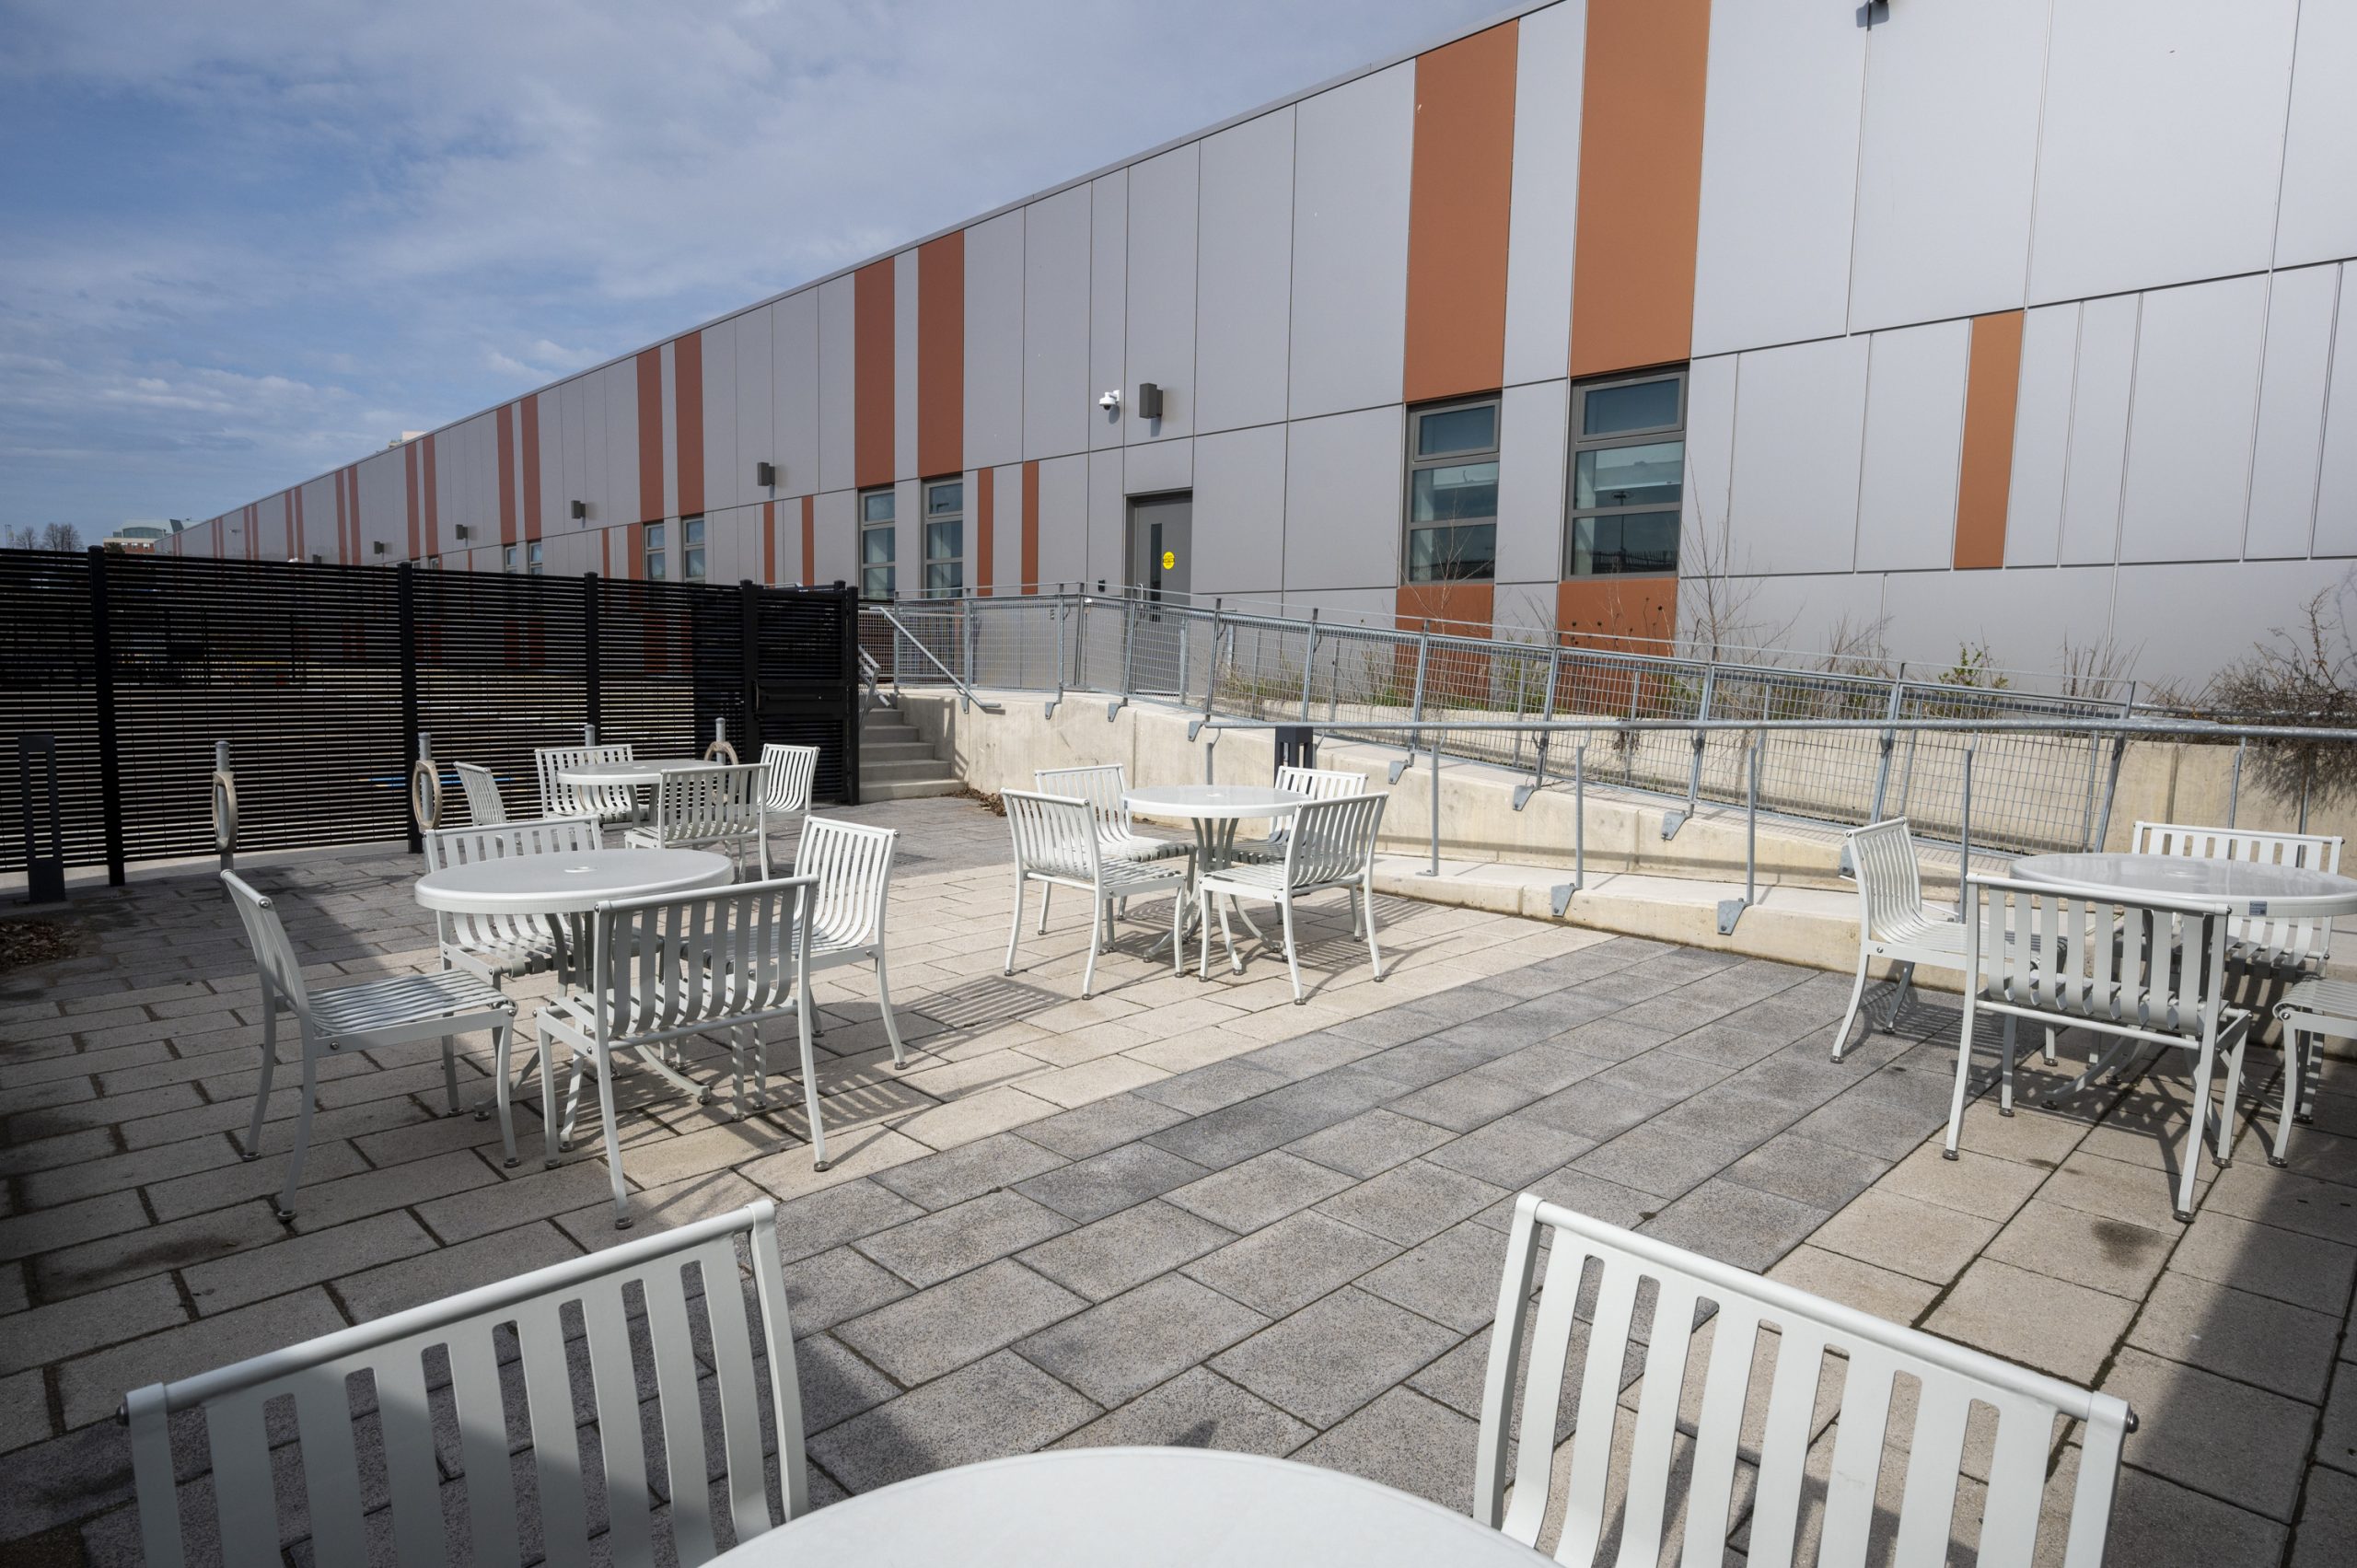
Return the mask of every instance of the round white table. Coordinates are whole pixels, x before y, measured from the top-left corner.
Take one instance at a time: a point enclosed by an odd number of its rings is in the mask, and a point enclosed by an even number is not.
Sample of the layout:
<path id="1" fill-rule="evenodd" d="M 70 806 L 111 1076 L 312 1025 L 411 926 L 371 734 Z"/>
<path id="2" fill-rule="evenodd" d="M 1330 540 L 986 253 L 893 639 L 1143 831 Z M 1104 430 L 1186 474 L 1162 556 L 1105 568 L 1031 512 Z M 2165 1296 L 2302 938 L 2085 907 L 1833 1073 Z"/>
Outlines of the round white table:
<path id="1" fill-rule="evenodd" d="M 717 768 L 726 765 L 693 757 L 680 759 L 600 762 L 559 770 L 557 776 L 560 783 L 580 788 L 654 787 L 663 772 Z"/>
<path id="2" fill-rule="evenodd" d="M 1134 814 L 1189 820 L 1195 832 L 1199 851 L 1193 865 L 1196 876 L 1230 865 L 1237 831 L 1242 820 L 1287 818 L 1310 799 L 1305 793 L 1269 786 L 1199 784 L 1182 784 L 1130 789 L 1123 794 L 1123 804 Z M 1235 912 L 1257 940 L 1263 935 L 1239 902 Z M 1223 931 L 1232 969 L 1240 970 L 1242 966 L 1223 920 Z M 1193 931 L 1192 892 L 1190 889 L 1190 912 L 1183 930 Z"/>
<path id="3" fill-rule="evenodd" d="M 823 1563 L 831 1568 L 1538 1568 L 1550 1560 L 1459 1513 L 1370 1481 L 1288 1460 L 1204 1449 L 1116 1447 L 1028 1455 L 935 1472 L 835 1503 L 748 1541 L 714 1560 L 715 1568 Z"/>
<path id="4" fill-rule="evenodd" d="M 2282 918 L 2324 918 L 2357 912 L 2357 879 L 2305 867 L 2245 861 L 2172 855 L 2084 853 L 2042 854 L 2016 860 L 2013 873 L 2020 880 L 2116 889 L 2162 897 L 2223 903 L 2237 915 Z"/>
<path id="5" fill-rule="evenodd" d="M 622 849 L 501 857 L 430 872 L 415 883 L 415 895 L 422 907 L 439 912 L 482 915 L 556 916 L 586 914 L 602 901 L 697 890 L 731 884 L 734 867 L 728 857 L 700 850 Z"/>

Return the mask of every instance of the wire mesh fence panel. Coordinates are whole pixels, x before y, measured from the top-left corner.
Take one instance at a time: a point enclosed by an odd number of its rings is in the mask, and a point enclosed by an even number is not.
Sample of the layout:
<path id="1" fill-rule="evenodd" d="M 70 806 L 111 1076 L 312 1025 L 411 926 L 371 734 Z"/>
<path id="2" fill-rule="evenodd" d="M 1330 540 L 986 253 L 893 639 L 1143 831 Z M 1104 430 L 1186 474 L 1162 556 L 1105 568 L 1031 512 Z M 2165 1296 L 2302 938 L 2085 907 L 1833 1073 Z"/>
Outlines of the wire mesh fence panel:
<path id="1" fill-rule="evenodd" d="M 1022 691 L 1052 691 L 1057 685 L 1057 634 L 1062 602 L 1053 598 L 998 599 L 974 609 L 969 623 L 970 646 L 974 667 L 971 680 L 973 686 Z"/>
<path id="2" fill-rule="evenodd" d="M 2102 744 L 2091 734 L 1959 731 L 1909 732 L 1894 744 L 1893 780 L 1885 816 L 1904 816 L 1931 836 L 1953 840 L 1961 835 L 1966 751 L 1972 755 L 1971 833 L 1975 845 L 1994 849 L 2043 850 L 2076 849 L 2091 843 L 2100 803 Z M 2086 714 L 2088 706 L 2057 699 L 1956 688 L 1910 688 L 1901 696 L 1900 717 L 1968 723 L 1980 718 L 2070 718 Z"/>

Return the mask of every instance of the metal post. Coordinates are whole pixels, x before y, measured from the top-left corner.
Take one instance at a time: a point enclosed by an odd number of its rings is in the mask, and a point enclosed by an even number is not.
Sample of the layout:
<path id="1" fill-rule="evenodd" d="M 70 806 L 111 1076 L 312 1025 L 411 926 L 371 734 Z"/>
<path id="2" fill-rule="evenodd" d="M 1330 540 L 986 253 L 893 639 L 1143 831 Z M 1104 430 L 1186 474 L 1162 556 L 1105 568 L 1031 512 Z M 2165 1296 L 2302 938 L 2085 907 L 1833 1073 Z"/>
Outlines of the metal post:
<path id="1" fill-rule="evenodd" d="M 409 772 L 411 759 L 422 756 L 420 725 L 415 602 L 415 574 L 413 564 L 405 561 L 396 567 L 398 614 L 398 656 L 400 667 L 402 734 L 400 773 Z M 422 853 L 423 839 L 414 811 L 405 814 L 410 818 L 407 837 L 411 853 Z"/>
<path id="2" fill-rule="evenodd" d="M 760 714 L 761 703 L 761 586 L 749 579 L 739 580 L 739 610 L 741 705 L 749 749 L 758 760 L 762 735 Z"/>
<path id="3" fill-rule="evenodd" d="M 585 743 L 594 748 L 601 718 L 600 636 L 599 616 L 600 579 L 597 573 L 588 573 L 584 576 L 585 720 Z"/>
<path id="4" fill-rule="evenodd" d="M 1064 603 L 1059 584 L 1059 592 L 1051 606 L 1055 635 L 1055 693 L 1045 705 L 1044 716 L 1051 718 L 1065 693 L 1066 659 L 1064 632 Z"/>
<path id="5" fill-rule="evenodd" d="M 1221 645 L 1221 619 L 1223 599 L 1215 598 L 1211 625 L 1211 644 L 1207 664 L 1206 687 L 1202 711 L 1205 717 L 1210 717 L 1213 713 Z"/>
<path id="6" fill-rule="evenodd" d="M 1574 751 L 1574 876 L 1572 882 L 1556 886 L 1551 891 L 1552 912 L 1557 918 L 1562 917 L 1568 909 L 1572 896 L 1585 887 L 1585 752 L 1586 749 L 1585 731 Z"/>
<path id="7" fill-rule="evenodd" d="M 1411 701 L 1411 723 L 1417 727 L 1411 728 L 1411 749 L 1422 739 L 1421 724 L 1422 714 L 1430 645 L 1429 628 L 1427 622 L 1421 625 L 1417 642 L 1417 656 Z"/>
<path id="8" fill-rule="evenodd" d="M 1303 723 L 1309 722 L 1314 674 L 1314 666 L 1318 636 L 1318 609 L 1313 606 L 1307 626 L 1300 703 L 1300 716 Z"/>
<path id="9" fill-rule="evenodd" d="M 1429 749 L 1430 825 L 1430 862 L 1428 870 L 1421 874 L 1436 877 L 1439 874 L 1440 787 L 1438 769 L 1442 732 L 1436 729 L 1433 733 Z"/>
<path id="10" fill-rule="evenodd" d="M 1220 733 L 1214 729 L 1209 736 L 1204 751 L 1204 783 L 1207 786 L 1214 784 L 1214 766 L 1215 751 Z"/>
<path id="11" fill-rule="evenodd" d="M 2124 733 L 2115 738 L 2107 780 L 2104 792 L 2100 814 L 2092 840 L 2094 849 L 2100 851 L 2106 841 L 2128 739 Z"/>
<path id="12" fill-rule="evenodd" d="M 238 822 L 238 803 L 229 742 L 215 741 L 213 784 L 213 810 L 215 842 L 220 869 L 234 869 Z"/>
<path id="13" fill-rule="evenodd" d="M 2314 751 L 2304 752 L 2302 782 L 2299 802 L 2297 831 L 2302 834 L 2308 832 L 2309 812 L 2314 761 Z"/>
<path id="14" fill-rule="evenodd" d="M 1884 807 L 1890 772 L 1896 730 L 1886 728 L 1880 737 L 1880 755 L 1869 812 L 1869 822 L 1884 820 Z M 1903 703 L 1904 682 L 1893 680 L 1887 704 L 1887 719 L 1893 724 L 1898 718 Z"/>
<path id="15" fill-rule="evenodd" d="M 53 731 L 25 731 L 17 739 L 28 902 L 36 904 L 65 901 L 65 891 L 61 800 L 57 783 L 56 745 Z M 48 853 L 41 852 L 41 814 L 36 807 L 36 796 L 46 793 Z M 37 784 L 36 757 L 40 759 Z"/>
<path id="16" fill-rule="evenodd" d="M 2240 782 L 2248 741 L 2247 738 L 2237 742 L 2232 766 L 2226 828 L 2230 830 L 2235 827 Z"/>
<path id="17" fill-rule="evenodd" d="M 1747 787 L 1746 856 L 1747 863 L 1745 894 L 1741 899 L 1721 900 L 1717 910 L 1717 929 L 1722 935 L 1732 935 L 1743 912 L 1756 901 L 1756 849 L 1759 795 L 1764 733 L 1756 730 L 1753 734 Z"/>
<path id="18" fill-rule="evenodd" d="M 123 811 L 122 796 L 107 551 L 94 545 L 89 550 L 96 718 L 104 845 L 110 885 L 122 886 L 126 880 Z"/>
<path id="19" fill-rule="evenodd" d="M 1688 795 L 1684 809 L 1665 813 L 1661 832 L 1663 840 L 1671 840 L 1686 819 L 1689 819 L 1698 807 L 1700 782 L 1704 761 L 1708 731 L 1698 727 L 1693 734 Z M 1699 722 L 1707 723 L 1711 716 L 1715 689 L 1716 666 L 1707 663 L 1696 717 Z"/>
<path id="20" fill-rule="evenodd" d="M 860 805 L 864 710 L 856 693 L 859 676 L 859 602 L 857 589 L 838 580 L 835 585 L 841 629 L 840 659 L 846 688 L 842 700 L 843 731 L 842 788 L 845 804 Z"/>
<path id="21" fill-rule="evenodd" d="M 1959 920 L 1966 915 L 1966 884 L 1970 875 L 1971 838 L 1970 823 L 1974 761 L 1977 743 L 1968 740 L 1963 751 L 1959 832 L 1960 854 L 1956 911 Z"/>
<path id="22" fill-rule="evenodd" d="M 1130 702 L 1134 682 L 1133 668 L 1136 616 L 1136 601 L 1125 592 L 1121 598 L 1122 611 L 1122 652 L 1121 684 L 1118 699 L 1108 704 L 1107 717 L 1110 723 L 1120 709 Z"/>
<path id="23" fill-rule="evenodd" d="M 1188 702 L 1187 685 L 1191 671 L 1190 646 L 1191 611 L 1180 612 L 1178 621 L 1178 679 L 1176 695 L 1178 704 L 1183 708 Z"/>

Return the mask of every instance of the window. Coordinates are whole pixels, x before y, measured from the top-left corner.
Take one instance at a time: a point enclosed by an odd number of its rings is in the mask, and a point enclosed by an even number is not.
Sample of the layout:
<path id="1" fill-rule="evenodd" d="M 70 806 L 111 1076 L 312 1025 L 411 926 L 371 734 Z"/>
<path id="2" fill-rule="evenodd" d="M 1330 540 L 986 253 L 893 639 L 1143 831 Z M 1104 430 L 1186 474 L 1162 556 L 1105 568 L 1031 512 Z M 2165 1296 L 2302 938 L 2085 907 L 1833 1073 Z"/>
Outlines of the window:
<path id="1" fill-rule="evenodd" d="M 702 582 L 706 576 L 704 537 L 705 533 L 705 518 L 698 516 L 682 518 L 682 574 L 685 581 Z"/>
<path id="2" fill-rule="evenodd" d="M 503 571 L 511 575 L 517 570 L 517 547 L 511 545 L 503 547 Z"/>
<path id="3" fill-rule="evenodd" d="M 1685 373 L 1682 369 L 1578 386 L 1573 389 L 1571 490 L 1562 571 L 1566 577 L 1616 575 L 1671 575 L 1677 572 L 1682 491 Z"/>
<path id="4" fill-rule="evenodd" d="M 527 574 L 536 575 L 542 574 L 543 566 L 542 543 L 533 540 L 526 546 Z"/>
<path id="5" fill-rule="evenodd" d="M 1498 457 L 1499 401 L 1491 400 L 1410 411 L 1410 430 L 1405 578 L 1411 583 L 1492 578 L 1494 567 Z"/>
<path id="6" fill-rule="evenodd" d="M 860 566 L 860 590 L 862 598 L 890 601 L 896 595 L 896 499 L 893 490 L 887 488 L 863 493 L 859 498 Z"/>
<path id="7" fill-rule="evenodd" d="M 668 576 L 667 524 L 660 522 L 649 522 L 644 526 L 644 577 L 650 581 L 664 581 Z"/>
<path id="8" fill-rule="evenodd" d="M 924 595 L 928 598 L 956 598 L 963 592 L 963 565 L 962 480 L 948 480 L 926 484 L 923 541 Z"/>

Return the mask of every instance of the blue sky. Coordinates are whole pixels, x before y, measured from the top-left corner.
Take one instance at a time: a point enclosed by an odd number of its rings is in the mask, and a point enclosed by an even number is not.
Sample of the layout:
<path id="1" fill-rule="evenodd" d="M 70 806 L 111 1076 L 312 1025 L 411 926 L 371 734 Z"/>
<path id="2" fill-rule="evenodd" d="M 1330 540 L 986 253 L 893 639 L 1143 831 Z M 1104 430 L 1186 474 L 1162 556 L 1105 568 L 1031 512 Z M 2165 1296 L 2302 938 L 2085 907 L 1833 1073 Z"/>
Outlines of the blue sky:
<path id="1" fill-rule="evenodd" d="M 0 0 L 0 525 L 72 522 L 92 540 L 127 517 L 205 517 L 366 452 L 973 214 L 1491 14 L 1501 0 L 1096 0 L 863 5 L 807 0 L 407 0 L 395 6 L 348 0 Z"/>

